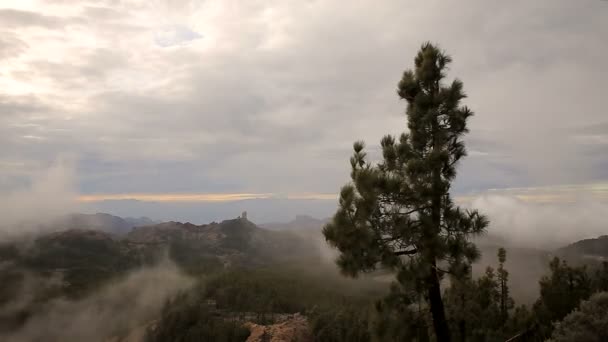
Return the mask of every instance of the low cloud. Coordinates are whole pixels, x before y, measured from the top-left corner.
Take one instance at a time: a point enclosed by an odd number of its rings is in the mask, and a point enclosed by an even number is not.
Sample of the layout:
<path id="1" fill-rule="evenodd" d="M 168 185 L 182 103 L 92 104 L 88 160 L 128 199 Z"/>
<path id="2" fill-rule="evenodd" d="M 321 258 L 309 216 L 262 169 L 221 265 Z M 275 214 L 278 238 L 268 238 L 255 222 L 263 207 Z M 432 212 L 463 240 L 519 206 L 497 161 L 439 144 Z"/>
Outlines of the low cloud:
<path id="1" fill-rule="evenodd" d="M 608 223 L 608 204 L 593 198 L 581 197 L 568 202 L 536 202 L 526 201 L 510 195 L 483 195 L 472 200 L 471 206 L 486 214 L 490 220 L 488 231 L 489 235 L 501 238 L 510 245 L 521 247 L 554 249 L 586 238 L 594 238 L 608 233 L 607 221 Z"/>
<path id="2" fill-rule="evenodd" d="M 142 269 L 135 271 L 122 280 L 106 287 L 90 296 L 80 300 L 57 299 L 39 307 L 21 328 L 7 335 L 0 336 L 1 341 L 106 341 L 126 337 L 140 340 L 143 335 L 148 324 L 158 317 L 163 305 L 169 298 L 191 286 L 193 281 L 181 273 L 173 263 L 165 262 L 154 267 Z M 29 298 L 26 293 L 17 297 Z M 5 308 L 0 308 L 0 313 L 4 312 Z"/>
<path id="3" fill-rule="evenodd" d="M 32 232 L 38 229 L 40 224 L 59 216 L 78 210 L 77 193 L 75 187 L 75 177 L 72 165 L 66 161 L 58 161 L 49 167 L 40 171 L 31 173 L 26 185 L 13 189 L 0 191 L 0 205 L 3 213 L 0 217 L 0 236 L 13 235 Z"/>

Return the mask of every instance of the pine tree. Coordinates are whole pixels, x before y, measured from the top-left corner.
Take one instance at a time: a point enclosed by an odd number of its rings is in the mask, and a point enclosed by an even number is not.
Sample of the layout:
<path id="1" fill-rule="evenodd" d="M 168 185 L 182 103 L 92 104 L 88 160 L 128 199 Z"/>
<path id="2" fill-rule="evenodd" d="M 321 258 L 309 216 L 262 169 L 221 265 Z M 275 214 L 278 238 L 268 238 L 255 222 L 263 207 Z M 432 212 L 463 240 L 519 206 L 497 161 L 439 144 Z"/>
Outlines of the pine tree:
<path id="1" fill-rule="evenodd" d="M 451 322 L 452 334 L 452 338 L 458 341 L 466 341 L 471 334 L 471 328 L 479 325 L 481 315 L 478 304 L 475 300 L 478 293 L 477 284 L 472 277 L 472 271 L 470 268 L 458 274 L 456 278 L 452 275 L 450 285 L 445 291 L 443 297 L 446 307 L 447 314 Z"/>
<path id="2" fill-rule="evenodd" d="M 473 340 L 478 341 L 485 341 L 492 340 L 491 335 L 496 331 L 499 326 L 500 308 L 500 285 L 496 276 L 496 272 L 493 268 L 488 266 L 484 275 L 477 279 L 476 285 L 474 289 L 475 295 L 473 299 L 479 309 L 476 326 L 473 333 Z"/>
<path id="3" fill-rule="evenodd" d="M 514 304 L 513 300 L 509 295 L 508 282 L 508 278 L 509 272 L 504 268 L 504 264 L 506 261 L 506 251 L 503 247 L 499 248 L 497 255 L 499 262 L 499 266 L 497 270 L 497 275 L 499 283 L 500 289 L 500 315 L 501 323 L 503 323 L 507 320 L 508 316 L 508 310 L 512 308 Z"/>
<path id="4" fill-rule="evenodd" d="M 456 174 L 455 165 L 467 153 L 461 137 L 467 132 L 467 119 L 474 113 L 459 104 L 465 96 L 462 82 L 457 80 L 445 85 L 446 70 L 452 59 L 437 47 L 426 42 L 414 58 L 415 69 L 404 72 L 397 90 L 398 95 L 407 102 L 407 117 L 409 133 L 403 133 L 398 139 L 387 134 L 381 141 L 383 160 L 375 166 L 368 162 L 363 142 L 356 142 L 351 160 L 351 182 L 341 189 L 339 207 L 332 220 L 323 230 L 326 240 L 341 252 L 337 262 L 344 273 L 351 276 L 375 270 L 380 265 L 396 272 L 396 279 L 405 291 L 423 290 L 431 315 L 437 341 L 450 341 L 450 334 L 441 293 L 441 280 L 446 273 L 456 274 L 463 266 L 478 258 L 479 252 L 469 238 L 484 231 L 489 221 L 475 210 L 462 210 L 453 203 L 449 193 L 450 185 Z"/>
<path id="5" fill-rule="evenodd" d="M 587 300 L 593 291 L 592 284 L 592 280 L 589 275 L 586 266 L 570 266 L 565 262 L 556 257 L 549 263 L 550 275 L 543 276 L 539 282 L 540 288 L 540 296 L 534 304 L 534 310 L 540 322 L 548 332 L 552 329 L 552 322 L 560 320 L 578 306 L 581 300 Z"/>

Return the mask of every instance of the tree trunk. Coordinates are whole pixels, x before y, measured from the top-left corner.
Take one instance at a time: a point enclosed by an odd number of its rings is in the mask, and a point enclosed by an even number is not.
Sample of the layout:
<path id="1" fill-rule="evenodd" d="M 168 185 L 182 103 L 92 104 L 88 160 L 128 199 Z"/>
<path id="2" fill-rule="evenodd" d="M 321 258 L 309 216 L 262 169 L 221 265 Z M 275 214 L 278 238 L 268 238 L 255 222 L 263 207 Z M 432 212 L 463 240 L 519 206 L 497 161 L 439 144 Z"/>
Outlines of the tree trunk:
<path id="1" fill-rule="evenodd" d="M 428 246 L 431 250 L 429 254 L 429 261 L 431 265 L 428 282 L 428 294 L 435 333 L 438 342 L 450 342 L 450 332 L 445 313 L 441 292 L 440 280 L 437 272 L 435 255 L 434 251 L 436 247 L 436 243 L 433 238 L 441 232 L 440 226 L 441 222 L 441 198 L 439 193 L 440 171 L 436 168 L 433 172 L 433 188 L 434 192 L 432 200 L 432 219 L 436 230 L 430 234 L 431 242 Z"/>
<path id="2" fill-rule="evenodd" d="M 459 324 L 460 338 L 461 342 L 466 342 L 466 327 L 465 314 L 466 310 L 465 305 L 466 304 L 465 299 L 464 286 L 460 289 L 461 291 L 460 297 L 461 299 L 461 318 L 459 322 Z"/>
<path id="3" fill-rule="evenodd" d="M 439 281 L 435 267 L 435 264 L 433 263 L 428 281 L 428 294 L 430 309 L 432 315 L 434 331 L 438 342 L 451 342 L 450 334 L 443 303 L 441 296 L 441 290 Z"/>
<path id="4" fill-rule="evenodd" d="M 451 341 L 449 328 L 441 295 L 441 290 L 439 277 L 437 273 L 435 251 L 437 247 L 435 239 L 441 232 L 441 209 L 442 205 L 441 174 L 442 166 L 438 164 L 433 167 L 432 174 L 431 217 L 434 231 L 427 233 L 430 239 L 426 241 L 431 243 L 425 246 L 430 249 L 428 255 L 428 260 L 431 264 L 428 282 L 428 294 L 430 306 L 436 338 L 438 342 L 449 342 Z M 440 142 L 437 141 L 438 137 L 439 122 L 436 115 L 431 124 L 432 138 L 432 153 L 437 149 L 441 149 Z M 431 91 L 433 102 L 439 91 L 439 81 L 436 81 Z"/>
<path id="5" fill-rule="evenodd" d="M 501 276 L 502 277 L 501 282 L 501 304 L 500 302 L 501 308 L 501 323 L 505 322 L 507 317 L 506 298 L 506 285 L 504 279 L 504 273 L 502 273 Z"/>
<path id="6" fill-rule="evenodd" d="M 466 342 L 466 323 L 464 319 L 461 319 L 459 323 L 460 336 L 460 340 L 463 342 Z"/>

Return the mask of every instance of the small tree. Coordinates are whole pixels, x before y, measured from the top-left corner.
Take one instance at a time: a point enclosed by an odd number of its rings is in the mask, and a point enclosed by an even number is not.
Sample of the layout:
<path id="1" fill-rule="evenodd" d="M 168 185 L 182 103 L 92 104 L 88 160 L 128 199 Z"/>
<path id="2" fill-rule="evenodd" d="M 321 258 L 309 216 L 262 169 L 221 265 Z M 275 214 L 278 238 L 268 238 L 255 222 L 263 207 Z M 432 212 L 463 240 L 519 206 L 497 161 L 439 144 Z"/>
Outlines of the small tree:
<path id="1" fill-rule="evenodd" d="M 444 300 L 446 304 L 446 308 L 447 314 L 451 322 L 452 336 L 456 341 L 466 341 L 471 334 L 472 328 L 480 326 L 481 316 L 480 307 L 476 301 L 478 290 L 477 282 L 472 279 L 472 272 L 469 268 L 466 272 L 467 277 L 461 276 L 457 278 L 452 277 L 450 286 L 444 291 Z"/>
<path id="2" fill-rule="evenodd" d="M 576 308 L 580 301 L 586 299 L 590 296 L 592 291 L 591 280 L 587 272 L 586 266 L 575 267 L 569 266 L 565 260 L 561 260 L 555 257 L 550 263 L 551 275 L 542 277 L 540 281 L 540 297 L 537 303 L 545 306 L 552 315 L 552 320 L 557 319 L 561 319 L 575 308 Z"/>
<path id="3" fill-rule="evenodd" d="M 549 263 L 551 274 L 547 276 L 543 276 L 539 282 L 540 286 L 540 296 L 534 305 L 534 310 L 541 326 L 542 333 L 546 335 L 552 330 L 552 323 L 562 319 L 579 305 L 580 301 L 588 299 L 592 292 L 592 281 L 585 266 L 576 267 L 570 266 L 565 262 L 556 257 Z"/>
<path id="4" fill-rule="evenodd" d="M 497 255 L 499 262 L 499 266 L 497 270 L 497 274 L 500 290 L 500 320 L 503 324 L 508 318 L 508 310 L 514 307 L 514 302 L 509 295 L 508 280 L 509 272 L 504 268 L 504 264 L 506 261 L 506 251 L 503 247 L 499 248 Z"/>
<path id="5" fill-rule="evenodd" d="M 472 276 L 466 278 L 452 279 L 451 286 L 445 291 L 444 298 L 453 333 L 461 341 L 503 341 L 508 337 L 526 328 L 530 316 L 524 307 L 520 307 L 517 312 L 520 316 L 510 319 L 508 312 L 514 305 L 514 301 L 509 295 L 507 283 L 507 273 L 503 265 L 506 260 L 506 252 L 501 248 L 498 253 L 499 267 L 496 271 L 491 267 L 487 267 L 484 275 L 473 281 Z"/>
<path id="6" fill-rule="evenodd" d="M 437 341 L 451 341 L 441 291 L 441 280 L 445 273 L 457 274 L 467 264 L 479 257 L 479 252 L 469 238 L 484 231 L 488 223 L 487 219 L 474 210 L 462 210 L 452 202 L 449 191 L 450 185 L 456 174 L 455 165 L 467 153 L 461 138 L 467 131 L 467 120 L 474 113 L 459 104 L 465 96 L 462 82 L 457 80 L 445 85 L 446 70 L 451 58 L 437 47 L 425 42 L 414 59 L 415 68 L 404 72 L 397 90 L 398 95 L 407 102 L 407 116 L 409 133 L 404 133 L 398 138 L 388 135 L 381 140 L 383 161 L 374 166 L 368 161 L 363 142 L 356 142 L 351 160 L 351 183 L 343 187 L 340 194 L 339 207 L 331 223 L 325 226 L 323 231 L 327 241 L 341 252 L 337 262 L 345 274 L 355 276 L 361 272 L 373 271 L 380 265 L 395 271 L 398 283 L 406 290 L 422 291 L 429 306 Z"/>
<path id="7" fill-rule="evenodd" d="M 500 314 L 500 286 L 496 276 L 495 270 L 491 267 L 487 267 L 484 275 L 478 279 L 476 284 L 474 300 L 479 309 L 478 319 L 478 323 L 474 330 L 473 334 L 476 338 L 473 340 L 487 340 L 488 335 L 497 330 L 499 326 L 498 321 Z"/>

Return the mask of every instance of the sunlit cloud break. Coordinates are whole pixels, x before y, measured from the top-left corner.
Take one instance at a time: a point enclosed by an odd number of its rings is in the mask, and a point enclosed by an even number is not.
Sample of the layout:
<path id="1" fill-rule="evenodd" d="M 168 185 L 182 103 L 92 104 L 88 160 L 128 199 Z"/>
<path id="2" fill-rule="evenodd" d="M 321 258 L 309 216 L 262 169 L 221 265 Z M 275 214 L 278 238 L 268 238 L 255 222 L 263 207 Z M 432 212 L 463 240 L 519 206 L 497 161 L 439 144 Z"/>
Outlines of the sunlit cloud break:
<path id="1" fill-rule="evenodd" d="M 310 193 L 296 194 L 290 194 L 282 195 L 270 193 L 165 193 L 161 194 L 139 193 L 134 193 L 130 194 L 100 194 L 82 195 L 78 196 L 78 201 L 83 202 L 95 202 L 113 200 L 134 200 L 150 202 L 226 202 L 243 200 L 262 199 L 272 199 L 307 200 L 333 200 L 337 199 L 337 194 Z"/>
<path id="2" fill-rule="evenodd" d="M 79 196 L 78 200 L 82 202 L 93 202 L 111 200 L 135 200 L 151 202 L 223 202 L 252 199 L 265 199 L 270 198 L 273 194 L 240 193 L 190 193 L 168 194 L 155 194 L 143 193 L 137 194 L 105 194 L 83 195 Z"/>
<path id="3" fill-rule="evenodd" d="M 78 196 L 78 202 L 94 202 L 114 200 L 135 200 L 149 202 L 227 202 L 244 200 L 265 199 L 304 200 L 317 200 L 338 201 L 339 194 L 333 193 L 214 193 L 126 193 L 122 194 L 91 194 Z M 542 187 L 492 189 L 469 195 L 454 195 L 456 202 L 467 203 L 480 196 L 489 195 L 497 195 L 513 197 L 525 202 L 542 203 L 569 203 L 574 202 L 581 198 L 591 198 L 601 201 L 608 201 L 608 185 L 604 183 L 594 183 L 596 184 L 573 185 L 561 185 Z"/>

